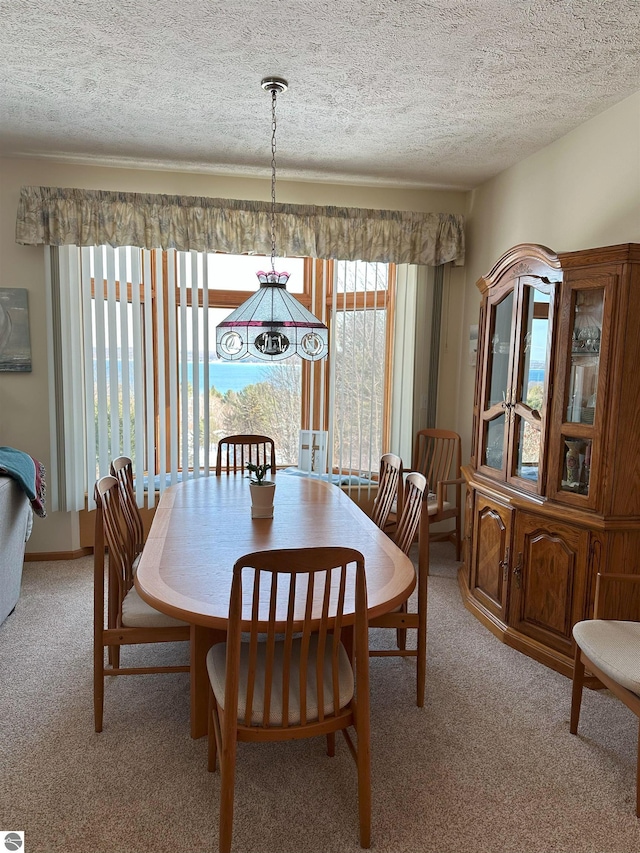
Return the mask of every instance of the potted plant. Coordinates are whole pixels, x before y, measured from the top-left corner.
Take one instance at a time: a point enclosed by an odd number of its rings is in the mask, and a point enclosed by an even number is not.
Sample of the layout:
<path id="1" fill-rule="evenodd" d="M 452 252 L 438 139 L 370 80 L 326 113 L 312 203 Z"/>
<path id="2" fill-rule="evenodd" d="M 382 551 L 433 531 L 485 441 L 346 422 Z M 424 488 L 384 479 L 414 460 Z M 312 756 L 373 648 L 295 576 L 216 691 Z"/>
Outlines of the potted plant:
<path id="1" fill-rule="evenodd" d="M 271 464 L 256 464 L 250 463 L 246 466 L 251 475 L 250 485 L 252 505 L 251 512 L 253 518 L 269 518 L 273 517 L 273 503 L 276 483 L 265 479 L 266 474 L 271 468 Z"/>

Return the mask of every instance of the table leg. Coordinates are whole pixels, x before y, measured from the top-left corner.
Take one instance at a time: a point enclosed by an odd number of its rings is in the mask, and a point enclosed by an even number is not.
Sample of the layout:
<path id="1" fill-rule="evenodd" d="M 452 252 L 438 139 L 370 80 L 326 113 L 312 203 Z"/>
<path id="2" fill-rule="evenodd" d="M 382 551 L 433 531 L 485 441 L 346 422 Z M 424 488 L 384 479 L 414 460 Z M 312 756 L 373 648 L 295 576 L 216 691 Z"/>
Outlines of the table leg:
<path id="1" fill-rule="evenodd" d="M 208 696 L 208 675 L 206 667 L 206 656 L 211 646 L 217 643 L 226 641 L 226 632 L 219 629 L 209 628 L 192 624 L 191 629 L 190 658 L 190 701 L 191 737 L 195 739 L 207 734 L 208 722 L 207 718 Z"/>

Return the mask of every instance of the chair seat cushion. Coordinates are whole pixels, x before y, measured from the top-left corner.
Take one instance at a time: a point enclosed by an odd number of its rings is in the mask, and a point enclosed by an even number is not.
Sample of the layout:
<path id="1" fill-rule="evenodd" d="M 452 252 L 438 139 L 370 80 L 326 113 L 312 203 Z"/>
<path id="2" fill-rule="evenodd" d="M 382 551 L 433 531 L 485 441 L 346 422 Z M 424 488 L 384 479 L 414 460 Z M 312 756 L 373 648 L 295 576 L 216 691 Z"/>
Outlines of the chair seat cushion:
<path id="1" fill-rule="evenodd" d="M 431 515 L 436 513 L 437 509 L 437 495 L 430 492 L 427 496 L 428 513 Z M 393 501 L 390 513 L 393 516 L 397 515 L 397 499 Z M 443 509 L 449 509 L 453 505 L 449 502 L 445 501 L 443 504 Z"/>
<path id="2" fill-rule="evenodd" d="M 215 697 L 221 708 L 225 708 L 226 643 L 219 643 L 210 648 L 207 657 L 207 669 Z M 273 725 L 283 725 L 282 692 L 283 659 L 284 641 L 278 640 L 275 644 L 269 723 Z M 289 702 L 288 723 L 293 726 L 301 722 L 299 690 L 299 678 L 300 638 L 294 638 L 293 642 L 289 683 Z M 266 642 L 259 642 L 258 646 L 251 723 L 261 725 L 263 719 Z M 315 674 L 318 638 L 315 633 L 310 640 L 306 690 L 307 722 L 318 720 L 318 700 Z M 339 652 L 339 710 L 351 701 L 354 691 L 354 674 L 346 651 L 340 643 Z M 241 648 L 238 699 L 238 719 L 243 722 L 246 714 L 246 698 L 248 674 L 249 643 L 242 643 Z M 332 643 L 329 639 L 325 647 L 324 662 L 324 715 L 334 714 L 331 661 Z"/>
<path id="3" fill-rule="evenodd" d="M 435 515 L 438 511 L 438 506 L 437 499 L 435 495 L 429 494 L 427 503 L 428 515 Z M 453 508 L 453 504 L 448 501 L 444 501 L 442 507 L 442 511 L 446 511 Z"/>
<path id="4" fill-rule="evenodd" d="M 640 696 L 640 622 L 595 619 L 578 622 L 573 626 L 573 634 L 577 644 L 592 662 L 614 681 Z"/>
<path id="5" fill-rule="evenodd" d="M 122 624 L 127 627 L 151 627 L 155 628 L 166 627 L 177 627 L 189 625 L 187 623 L 164 614 L 147 604 L 139 595 L 136 589 L 132 587 L 125 596 L 122 606 Z"/>

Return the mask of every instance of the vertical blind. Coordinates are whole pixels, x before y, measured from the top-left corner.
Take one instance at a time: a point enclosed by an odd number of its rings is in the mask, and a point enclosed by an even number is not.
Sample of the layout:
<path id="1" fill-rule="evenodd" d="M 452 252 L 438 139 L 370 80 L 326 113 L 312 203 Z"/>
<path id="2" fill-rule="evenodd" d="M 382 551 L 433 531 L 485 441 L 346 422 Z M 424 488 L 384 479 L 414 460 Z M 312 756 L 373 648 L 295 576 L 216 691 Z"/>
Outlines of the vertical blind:
<path id="1" fill-rule="evenodd" d="M 389 307 L 392 303 L 394 282 L 387 264 L 339 261 L 335 263 L 334 294 L 332 298 L 329 415 L 329 446 L 332 452 L 333 469 L 347 473 L 347 487 L 356 487 L 360 479 L 369 484 L 379 468 L 381 454 L 388 448 L 388 411 L 390 407 L 388 372 L 390 365 L 392 327 L 389 323 Z"/>

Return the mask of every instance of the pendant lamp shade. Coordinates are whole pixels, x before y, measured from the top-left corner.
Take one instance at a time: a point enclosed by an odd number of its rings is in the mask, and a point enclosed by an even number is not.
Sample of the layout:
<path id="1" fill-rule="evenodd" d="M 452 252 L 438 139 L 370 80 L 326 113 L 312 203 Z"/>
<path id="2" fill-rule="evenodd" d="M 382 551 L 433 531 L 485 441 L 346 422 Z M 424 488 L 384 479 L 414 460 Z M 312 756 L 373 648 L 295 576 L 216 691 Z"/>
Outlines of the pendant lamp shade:
<path id="1" fill-rule="evenodd" d="M 304 359 L 312 361 L 326 358 L 328 351 L 328 329 L 293 296 L 285 289 L 290 273 L 274 271 L 274 262 L 276 251 L 275 237 L 276 129 L 276 95 L 288 89 L 287 81 L 272 76 L 261 81 L 262 88 L 272 94 L 272 153 L 271 212 L 270 216 L 271 232 L 271 270 L 267 272 L 261 271 L 257 273 L 260 284 L 258 291 L 235 310 L 216 327 L 216 352 L 220 359 L 233 361 L 248 357 L 269 361 L 281 360 L 297 354 Z"/>
<path id="2" fill-rule="evenodd" d="M 275 361 L 297 354 L 307 360 L 318 360 L 326 357 L 328 350 L 328 329 L 285 289 L 289 273 L 259 272 L 260 289 L 216 327 L 216 345 L 218 356 L 227 360 L 238 360 L 250 355 L 262 360 Z"/>

